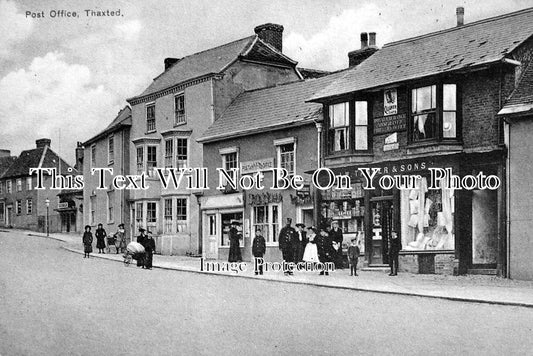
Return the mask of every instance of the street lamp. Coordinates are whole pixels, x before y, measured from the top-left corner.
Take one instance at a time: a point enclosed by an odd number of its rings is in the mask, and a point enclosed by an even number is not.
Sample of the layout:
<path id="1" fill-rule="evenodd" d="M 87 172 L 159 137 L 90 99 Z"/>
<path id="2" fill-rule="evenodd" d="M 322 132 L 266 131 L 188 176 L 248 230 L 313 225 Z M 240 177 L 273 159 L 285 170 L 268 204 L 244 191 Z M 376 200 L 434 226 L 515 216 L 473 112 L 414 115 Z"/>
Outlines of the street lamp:
<path id="1" fill-rule="evenodd" d="M 46 232 L 48 238 L 49 236 L 49 208 L 50 200 L 48 198 L 45 200 L 46 208 Z"/>

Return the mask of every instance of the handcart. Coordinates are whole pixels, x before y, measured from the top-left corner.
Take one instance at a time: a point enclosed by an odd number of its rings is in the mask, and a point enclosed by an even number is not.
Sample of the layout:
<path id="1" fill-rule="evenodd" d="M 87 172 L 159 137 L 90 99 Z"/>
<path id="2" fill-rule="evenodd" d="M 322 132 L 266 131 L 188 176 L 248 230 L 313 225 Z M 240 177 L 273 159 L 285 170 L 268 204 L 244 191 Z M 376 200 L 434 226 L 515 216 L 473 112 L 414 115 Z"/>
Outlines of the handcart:
<path id="1" fill-rule="evenodd" d="M 124 262 L 125 266 L 129 266 L 133 258 L 134 259 L 136 260 L 143 259 L 145 255 L 145 250 L 143 246 L 139 243 L 135 242 L 132 242 L 127 245 L 126 250 L 126 251 L 123 256 L 124 258 Z"/>

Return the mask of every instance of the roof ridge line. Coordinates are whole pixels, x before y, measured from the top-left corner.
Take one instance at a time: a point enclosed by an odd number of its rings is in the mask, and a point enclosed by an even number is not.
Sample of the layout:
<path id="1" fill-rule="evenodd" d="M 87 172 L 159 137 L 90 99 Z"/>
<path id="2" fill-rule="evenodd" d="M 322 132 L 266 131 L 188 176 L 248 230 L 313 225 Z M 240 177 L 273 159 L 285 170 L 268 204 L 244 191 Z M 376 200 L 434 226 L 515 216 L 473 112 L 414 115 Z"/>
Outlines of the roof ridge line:
<path id="1" fill-rule="evenodd" d="M 401 44 L 415 40 L 421 39 L 438 35 L 443 33 L 456 31 L 465 28 L 474 26 L 488 22 L 518 15 L 518 14 L 522 13 L 533 12 L 533 7 L 529 7 L 524 9 L 513 12 L 495 16 L 479 20 L 459 26 L 457 26 L 450 28 L 436 31 L 396 41 L 391 42 L 384 44 L 382 48 L 395 46 L 396 45 Z"/>

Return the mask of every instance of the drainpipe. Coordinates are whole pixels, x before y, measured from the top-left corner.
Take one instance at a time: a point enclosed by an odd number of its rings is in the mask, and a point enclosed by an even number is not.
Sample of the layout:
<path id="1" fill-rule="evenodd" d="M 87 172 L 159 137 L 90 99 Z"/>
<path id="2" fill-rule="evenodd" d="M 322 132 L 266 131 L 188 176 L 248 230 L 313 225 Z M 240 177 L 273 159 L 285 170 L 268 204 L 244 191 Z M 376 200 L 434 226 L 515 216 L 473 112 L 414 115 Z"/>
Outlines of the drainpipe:
<path id="1" fill-rule="evenodd" d="M 315 121 L 317 132 L 317 169 L 320 169 L 322 166 L 322 132 L 323 126 L 322 122 Z M 320 216 L 320 203 L 319 191 L 317 187 L 313 187 L 314 195 L 313 203 L 314 207 L 314 222 L 315 227 L 319 228 Z"/>
<path id="2" fill-rule="evenodd" d="M 511 150 L 510 133 L 511 127 L 511 123 L 504 119 L 504 142 L 507 149 L 506 165 L 505 166 L 506 170 L 505 174 L 506 180 L 506 259 L 505 263 L 506 267 L 505 276 L 507 278 L 511 278 L 510 263 L 510 246 L 511 242 L 510 240 L 511 224 L 510 213 L 511 215 L 510 206 L 511 195 L 510 172 Z"/>

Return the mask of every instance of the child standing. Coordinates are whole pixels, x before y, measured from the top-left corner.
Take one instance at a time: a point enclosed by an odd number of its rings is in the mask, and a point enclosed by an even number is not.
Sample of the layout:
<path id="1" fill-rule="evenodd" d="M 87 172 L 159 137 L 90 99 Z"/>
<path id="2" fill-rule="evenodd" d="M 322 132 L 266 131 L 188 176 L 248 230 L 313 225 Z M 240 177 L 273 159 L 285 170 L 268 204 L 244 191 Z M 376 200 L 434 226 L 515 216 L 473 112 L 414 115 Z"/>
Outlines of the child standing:
<path id="1" fill-rule="evenodd" d="M 264 255 L 266 251 L 266 242 L 263 236 L 260 228 L 257 228 L 255 235 L 256 235 L 253 241 L 252 248 L 252 252 L 254 257 L 257 258 L 263 258 Z M 263 264 L 259 264 L 258 269 L 254 269 L 255 273 L 256 276 L 259 272 L 259 274 L 263 275 Z"/>
<path id="2" fill-rule="evenodd" d="M 351 244 L 348 249 L 348 258 L 350 266 L 350 276 L 358 276 L 357 273 L 357 268 L 358 258 L 360 254 L 360 249 L 357 242 L 357 238 L 353 238 L 351 241 Z"/>
<path id="3" fill-rule="evenodd" d="M 82 241 L 84 246 L 84 258 L 89 258 L 92 251 L 92 247 L 93 237 L 91 231 L 91 226 L 87 225 L 86 224 L 85 229 L 85 230 Z"/>

